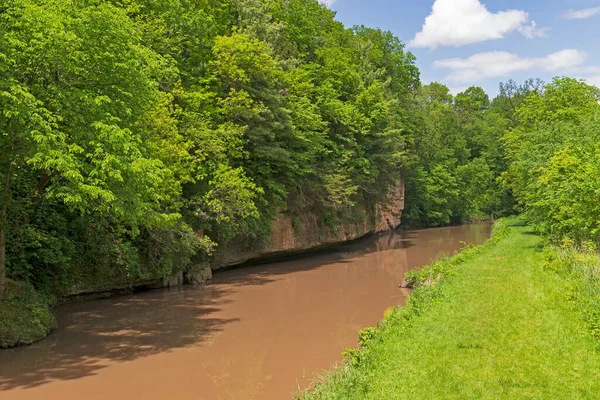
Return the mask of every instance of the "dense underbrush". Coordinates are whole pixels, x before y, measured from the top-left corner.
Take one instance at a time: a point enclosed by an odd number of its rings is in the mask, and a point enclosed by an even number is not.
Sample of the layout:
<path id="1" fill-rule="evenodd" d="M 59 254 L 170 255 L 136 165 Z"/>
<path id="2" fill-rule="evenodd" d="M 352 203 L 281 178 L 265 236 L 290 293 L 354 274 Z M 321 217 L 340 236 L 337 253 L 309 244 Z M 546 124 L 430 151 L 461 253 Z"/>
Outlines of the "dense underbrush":
<path id="1" fill-rule="evenodd" d="M 56 320 L 51 310 L 52 299 L 34 290 L 30 285 L 10 281 L 7 298 L 0 300 L 0 348 L 7 348 L 22 345 L 30 344 L 46 336 L 56 328 Z"/>
<path id="2" fill-rule="evenodd" d="M 559 245 L 546 247 L 547 257 L 547 268 L 555 271 L 567 282 L 569 289 L 568 296 L 589 327 L 589 333 L 596 339 L 600 341 L 600 255 L 593 244 L 588 243 L 576 248 L 570 241 L 566 241 Z"/>

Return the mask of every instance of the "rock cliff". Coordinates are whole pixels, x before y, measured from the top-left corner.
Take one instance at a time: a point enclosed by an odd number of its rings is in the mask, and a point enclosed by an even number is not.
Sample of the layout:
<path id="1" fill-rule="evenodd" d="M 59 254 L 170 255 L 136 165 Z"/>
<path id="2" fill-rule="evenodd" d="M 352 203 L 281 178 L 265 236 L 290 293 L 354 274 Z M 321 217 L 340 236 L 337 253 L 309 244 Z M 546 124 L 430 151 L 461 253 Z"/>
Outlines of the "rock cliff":
<path id="1" fill-rule="evenodd" d="M 65 297 L 105 294 L 109 294 L 134 288 L 163 288 L 174 287 L 186 284 L 202 284 L 212 279 L 212 270 L 242 264 L 249 261 L 272 258 L 277 256 L 304 252 L 357 239 L 372 234 L 386 232 L 396 229 L 400 225 L 404 207 L 405 182 L 399 182 L 396 186 L 392 187 L 386 201 L 381 204 L 365 206 L 359 211 L 360 217 L 356 221 L 344 223 L 336 227 L 325 226 L 321 215 L 315 211 L 307 211 L 294 218 L 282 212 L 274 222 L 271 235 L 265 240 L 252 240 L 239 236 L 226 245 L 219 247 L 211 259 L 210 268 L 200 265 L 193 266 L 184 272 L 179 272 L 170 277 L 151 279 L 145 281 L 122 279 L 115 281 L 90 277 L 84 282 L 74 285 L 65 293 Z"/>
<path id="2" fill-rule="evenodd" d="M 216 269 L 241 264 L 249 261 L 288 254 L 299 253 L 314 249 L 357 239 L 372 234 L 386 232 L 396 229 L 400 225 L 404 206 L 404 195 L 405 189 L 404 182 L 400 181 L 397 185 L 391 188 L 387 201 L 374 207 L 364 207 L 361 212 L 364 216 L 360 222 L 350 222 L 344 223 L 337 227 L 329 227 L 324 225 L 321 217 L 317 212 L 309 211 L 295 218 L 283 213 L 274 221 L 271 236 L 265 241 L 251 240 L 244 237 L 238 237 L 226 245 L 218 248 L 211 260 L 211 268 Z"/>

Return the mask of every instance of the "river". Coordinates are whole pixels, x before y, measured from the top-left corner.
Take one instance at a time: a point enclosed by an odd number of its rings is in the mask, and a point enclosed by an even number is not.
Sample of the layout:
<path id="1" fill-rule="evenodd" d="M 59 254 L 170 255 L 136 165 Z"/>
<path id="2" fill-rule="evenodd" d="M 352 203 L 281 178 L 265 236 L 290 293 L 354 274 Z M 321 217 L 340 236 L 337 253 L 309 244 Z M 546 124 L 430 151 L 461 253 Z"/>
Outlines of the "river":
<path id="1" fill-rule="evenodd" d="M 43 341 L 28 347 L 0 351 L 0 399 L 89 400 L 125 399 L 155 400 L 242 399 L 277 400 L 291 398 L 298 387 L 304 388 L 319 374 L 341 359 L 341 351 L 357 345 L 357 332 L 381 319 L 385 309 L 405 302 L 409 291 L 398 287 L 409 269 L 427 264 L 436 258 L 453 253 L 465 242 L 478 244 L 488 239 L 490 228 L 488 223 L 405 232 L 364 239 L 338 248 L 331 252 L 293 260 L 217 272 L 212 283 L 206 286 L 149 291 L 126 296 L 62 306 L 57 309 L 59 329 Z"/>

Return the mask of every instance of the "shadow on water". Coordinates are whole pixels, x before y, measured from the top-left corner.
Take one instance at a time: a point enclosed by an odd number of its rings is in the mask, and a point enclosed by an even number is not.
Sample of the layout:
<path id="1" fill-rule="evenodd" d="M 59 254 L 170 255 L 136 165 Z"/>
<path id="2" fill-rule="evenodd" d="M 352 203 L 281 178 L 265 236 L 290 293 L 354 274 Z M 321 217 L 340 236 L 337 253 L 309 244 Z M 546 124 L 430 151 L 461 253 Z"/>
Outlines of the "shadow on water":
<path id="1" fill-rule="evenodd" d="M 397 249 L 411 250 L 415 236 L 414 232 L 404 232 L 385 236 L 372 237 L 335 248 L 333 252 L 282 262 L 250 266 L 243 269 L 231 269 L 215 273 L 213 283 L 204 287 L 185 287 L 166 290 L 156 290 L 125 296 L 59 307 L 56 312 L 59 323 L 59 329 L 46 339 L 28 347 L 0 351 L 0 391 L 7 391 L 12 389 L 37 387 L 54 381 L 78 379 L 96 374 L 113 363 L 130 361 L 180 348 L 205 345 L 231 324 L 239 323 L 242 318 L 223 318 L 220 312 L 230 301 L 228 297 L 248 286 L 266 285 L 277 280 L 279 276 L 323 268 L 332 264 L 344 265 L 366 254 Z M 420 233 L 417 238 L 418 246 L 414 254 L 425 246 L 427 257 L 414 262 L 414 266 L 428 264 L 435 249 L 454 235 L 453 231 L 438 230 L 432 235 Z M 244 314 L 248 319 L 256 316 Z"/>
<path id="2" fill-rule="evenodd" d="M 0 351 L 0 391 L 21 387 L 34 387 L 56 380 L 78 379 L 93 374 L 107 365 L 102 360 L 117 362 L 128 361 L 177 348 L 199 344 L 238 319 L 221 319 L 210 317 L 223 303 L 222 297 L 227 293 L 217 288 L 206 287 L 200 296 L 190 290 L 154 291 L 118 298 L 64 306 L 56 310 L 60 328 L 43 341 L 28 347 Z"/>

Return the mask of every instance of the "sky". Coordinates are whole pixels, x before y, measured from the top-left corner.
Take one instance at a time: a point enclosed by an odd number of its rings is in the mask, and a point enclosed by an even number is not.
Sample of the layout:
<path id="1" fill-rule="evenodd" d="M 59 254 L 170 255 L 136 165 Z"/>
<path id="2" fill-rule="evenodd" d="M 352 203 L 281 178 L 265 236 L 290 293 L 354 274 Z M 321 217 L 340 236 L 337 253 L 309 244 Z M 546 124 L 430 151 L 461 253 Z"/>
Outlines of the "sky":
<path id="1" fill-rule="evenodd" d="M 362 25 L 379 28 L 393 32 L 417 58 L 417 65 L 421 72 L 421 81 L 426 84 L 433 81 L 444 83 L 455 94 L 471 86 L 481 86 L 492 96 L 497 93 L 498 84 L 512 78 L 518 82 L 530 78 L 539 78 L 549 82 L 554 76 L 567 76 L 585 79 L 588 83 L 600 86 L 600 0 L 535 0 L 531 1 L 509 0 L 321 0 L 336 12 L 336 18 L 347 26 Z"/>

